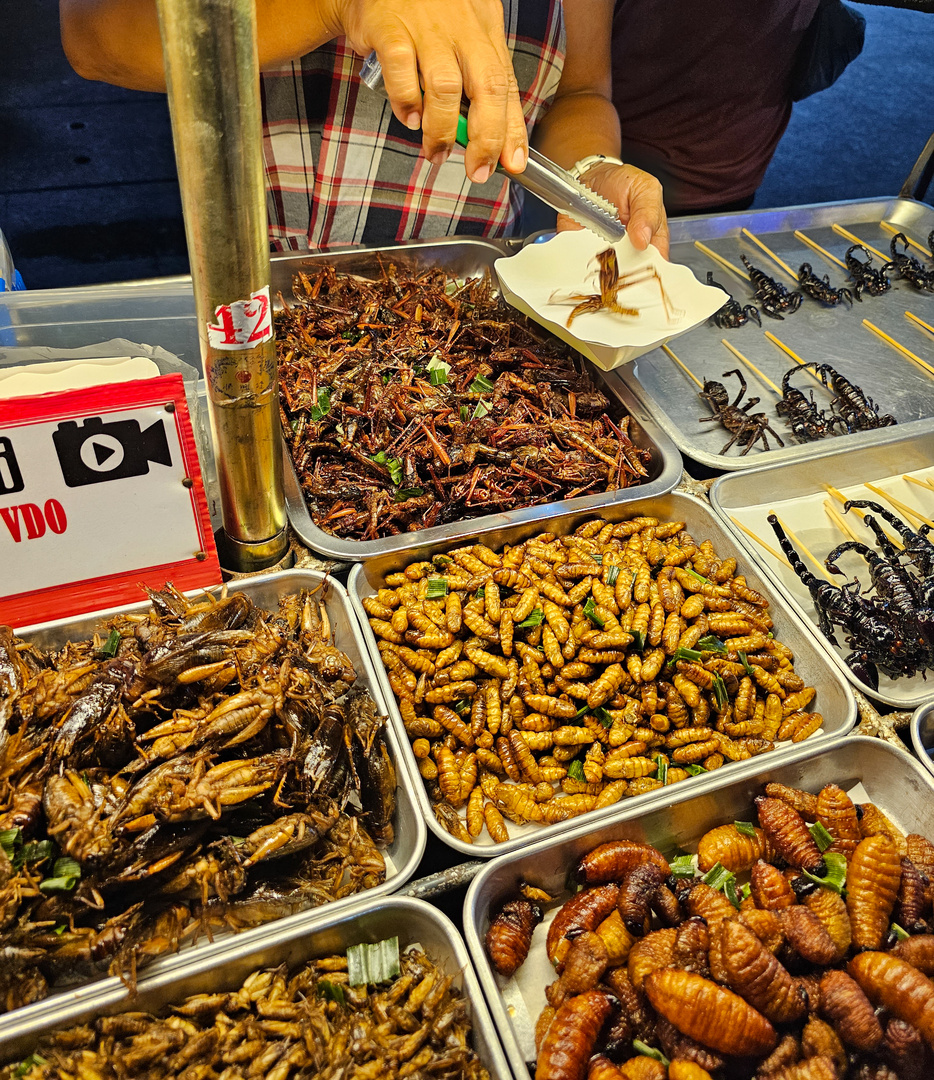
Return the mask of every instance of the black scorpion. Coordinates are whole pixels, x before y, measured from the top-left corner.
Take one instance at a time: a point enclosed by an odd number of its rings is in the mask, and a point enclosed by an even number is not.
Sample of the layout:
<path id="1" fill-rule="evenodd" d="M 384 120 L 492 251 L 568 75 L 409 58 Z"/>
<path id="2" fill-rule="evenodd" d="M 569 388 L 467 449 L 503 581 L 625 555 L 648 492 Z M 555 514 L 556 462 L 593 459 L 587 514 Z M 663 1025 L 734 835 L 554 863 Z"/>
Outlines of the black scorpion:
<path id="1" fill-rule="evenodd" d="M 814 400 L 813 393 L 808 397 L 797 387 L 790 385 L 790 377 L 800 369 L 796 367 L 786 372 L 782 380 L 782 399 L 776 405 L 776 411 L 785 418 L 794 435 L 801 441 L 813 441 L 835 433 L 834 428 L 841 428 L 840 433 L 846 433 L 846 423 L 837 415 L 828 416 L 818 408 Z"/>
<path id="2" fill-rule="evenodd" d="M 801 290 L 813 299 L 829 306 L 835 306 L 843 302 L 853 304 L 853 292 L 845 287 L 837 289 L 830 285 L 828 274 L 821 278 L 814 274 L 811 264 L 805 262 L 800 265 L 798 273 L 798 283 Z"/>
<path id="3" fill-rule="evenodd" d="M 892 265 L 886 262 L 879 271 L 872 267 L 872 254 L 861 244 L 854 244 L 849 247 L 845 253 L 845 262 L 849 273 L 855 284 L 854 293 L 857 300 L 861 299 L 863 291 L 872 296 L 880 296 L 891 288 L 891 283 L 887 275 L 892 269 Z M 856 257 L 857 250 L 865 256 L 865 260 Z"/>
<path id="4" fill-rule="evenodd" d="M 712 271 L 707 271 L 706 284 L 719 289 L 727 294 L 728 298 L 724 305 L 713 314 L 712 319 L 717 327 L 723 329 L 731 329 L 740 327 L 751 319 L 761 326 L 761 319 L 757 308 L 753 305 L 742 305 L 720 284 L 714 280 Z"/>
<path id="5" fill-rule="evenodd" d="M 798 291 L 789 292 L 783 285 L 750 263 L 745 254 L 741 254 L 741 259 L 749 274 L 759 304 L 763 312 L 770 317 L 780 320 L 784 318 L 783 312 L 790 313 L 797 310 L 803 299 L 802 293 Z"/>
<path id="6" fill-rule="evenodd" d="M 830 408 L 843 420 L 848 432 L 872 430 L 877 428 L 895 425 L 898 421 L 890 414 L 879 415 L 879 408 L 869 396 L 858 386 L 850 381 L 829 364 L 818 364 L 811 362 L 803 366 L 815 372 L 827 388 L 833 392 L 835 396 Z"/>
<path id="7" fill-rule="evenodd" d="M 892 259 L 891 263 L 887 264 L 898 277 L 908 281 L 919 291 L 934 291 L 934 271 L 926 269 L 918 260 L 908 253 L 909 242 L 904 233 L 897 233 L 892 237 L 890 248 Z M 896 249 L 900 241 L 905 249 L 901 252 Z"/>

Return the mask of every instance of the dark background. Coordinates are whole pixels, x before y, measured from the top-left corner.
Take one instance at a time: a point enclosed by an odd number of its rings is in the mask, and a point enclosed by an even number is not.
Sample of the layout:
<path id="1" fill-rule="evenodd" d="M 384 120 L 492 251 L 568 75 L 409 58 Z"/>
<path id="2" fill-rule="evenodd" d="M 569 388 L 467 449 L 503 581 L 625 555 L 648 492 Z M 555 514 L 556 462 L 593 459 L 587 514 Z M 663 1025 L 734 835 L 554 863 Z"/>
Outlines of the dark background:
<path id="1" fill-rule="evenodd" d="M 28 288 L 36 289 L 187 273 L 187 258 L 165 97 L 125 90 L 83 80 L 73 73 L 61 50 L 56 0 L 4 4 L 0 45 L 0 224 Z M 866 50 L 833 88 L 798 105 L 756 200 L 756 207 L 896 195 L 934 127 L 934 15 L 857 4 L 867 20 Z"/>

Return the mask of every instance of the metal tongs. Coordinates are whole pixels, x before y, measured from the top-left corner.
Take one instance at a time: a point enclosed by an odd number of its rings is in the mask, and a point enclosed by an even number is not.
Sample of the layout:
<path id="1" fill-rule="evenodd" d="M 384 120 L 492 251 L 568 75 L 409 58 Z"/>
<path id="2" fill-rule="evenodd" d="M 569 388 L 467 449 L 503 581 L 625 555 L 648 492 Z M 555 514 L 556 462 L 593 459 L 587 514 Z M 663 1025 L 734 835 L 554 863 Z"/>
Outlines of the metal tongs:
<path id="1" fill-rule="evenodd" d="M 520 174 L 510 173 L 498 166 L 496 170 L 520 185 L 557 211 L 565 214 L 609 243 L 616 243 L 625 236 L 625 227 L 620 221 L 615 206 L 545 156 L 530 147 L 527 168 Z M 374 51 L 364 60 L 360 74 L 361 80 L 370 89 L 387 98 L 383 82 L 381 65 Z M 468 141 L 466 116 L 460 115 L 456 138 L 457 143 L 466 148 Z"/>

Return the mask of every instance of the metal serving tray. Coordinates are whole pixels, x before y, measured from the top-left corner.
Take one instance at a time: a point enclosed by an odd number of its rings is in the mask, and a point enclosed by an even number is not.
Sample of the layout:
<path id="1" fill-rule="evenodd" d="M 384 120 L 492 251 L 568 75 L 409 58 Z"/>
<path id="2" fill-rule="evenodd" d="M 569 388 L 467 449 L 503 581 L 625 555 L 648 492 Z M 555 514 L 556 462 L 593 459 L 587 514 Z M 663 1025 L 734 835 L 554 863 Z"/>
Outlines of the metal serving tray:
<path id="1" fill-rule="evenodd" d="M 903 428 L 934 414 L 934 379 L 860 324 L 865 317 L 929 363 L 934 361 L 934 338 L 904 318 L 906 308 L 934 325 L 934 294 L 917 292 L 909 283 L 893 279 L 893 288 L 881 297 L 864 296 L 863 302 L 829 309 L 806 297 L 800 309 L 780 322 L 763 316 L 761 329 L 751 322 L 735 330 L 721 330 L 709 322 L 673 342 L 675 353 L 699 379 L 721 380 L 723 373 L 739 367 L 747 381 L 749 395 L 762 398 L 755 411 L 764 411 L 786 446 L 765 452 L 759 444 L 742 457 L 736 444 L 725 456 L 720 451 L 730 436 L 718 423 L 698 421 L 712 412 L 694 384 L 660 348 L 611 374 L 635 392 L 682 453 L 718 471 L 747 469 L 761 464 L 803 460 L 822 443 L 794 443 L 790 430 L 775 412 L 776 394 L 720 343 L 725 338 L 777 385 L 795 363 L 763 335 L 769 329 L 803 359 L 829 363 L 878 402 L 882 413 L 891 412 Z M 830 230 L 834 221 L 888 255 L 891 236 L 878 225 L 883 220 L 893 223 L 923 245 L 934 224 L 934 207 L 903 198 L 821 204 L 671 221 L 671 259 L 689 265 L 702 282 L 708 271 L 743 304 L 754 302 L 748 281 L 724 269 L 693 245 L 698 239 L 739 267 L 741 251 L 759 268 L 791 288 L 791 280 L 753 243 L 739 234 L 744 225 L 796 271 L 806 260 L 820 277 L 828 273 L 832 286 L 843 286 L 846 272 L 793 237 L 797 228 L 841 260 L 850 242 Z M 826 443 L 854 449 L 879 444 L 885 429 L 826 439 Z M 826 409 L 832 396 L 803 373 L 793 383 L 807 393 L 813 388 L 817 404 Z M 739 390 L 735 376 L 723 381 L 733 398 Z M 924 265 L 930 265 L 918 251 L 913 252 Z"/>
<path id="2" fill-rule="evenodd" d="M 307 546 L 328 557 L 350 562 L 372 559 L 390 552 L 410 551 L 421 545 L 454 542 L 524 522 L 550 519 L 569 510 L 592 510 L 619 502 L 625 503 L 669 492 L 679 481 L 682 470 L 680 456 L 669 437 L 662 431 L 626 386 L 590 364 L 587 368 L 597 384 L 633 418 L 629 434 L 636 446 L 650 450 L 647 481 L 637 486 L 473 518 L 369 541 L 343 539 L 322 530 L 312 521 L 287 445 L 283 442 L 285 489 L 289 520 L 298 535 Z M 291 296 L 291 275 L 298 270 L 328 264 L 344 272 L 371 278 L 379 273 L 380 259 L 384 265 L 393 262 L 416 270 L 439 265 L 457 279 L 493 272 L 495 260 L 511 253 L 514 247 L 502 242 L 463 238 L 377 249 L 330 252 L 273 260 L 273 290 Z"/>
<path id="3" fill-rule="evenodd" d="M 297 920 L 303 927 L 314 927 L 361 903 L 361 897 L 382 897 L 401 888 L 413 875 L 424 853 L 427 835 L 422 813 L 414 795 L 414 786 L 400 746 L 396 725 L 387 723 L 387 744 L 397 772 L 396 806 L 393 844 L 383 852 L 387 858 L 387 880 L 364 894 L 357 894 L 236 934 L 237 947 L 247 949 L 274 925 L 274 933 L 290 933 L 289 927 Z M 370 692 L 380 713 L 387 713 L 385 700 L 345 588 L 330 577 L 315 571 L 297 569 L 259 576 L 233 585 L 233 590 L 245 592 L 256 605 L 275 610 L 281 597 L 302 589 L 322 589 L 336 645 L 351 659 L 361 684 Z M 0 1046 L 11 1017 L 24 1018 L 16 1023 L 30 1024 L 33 1017 L 46 1017 L 46 1026 L 60 1009 L 72 1008 L 107 987 L 115 994 L 123 984 L 118 977 L 105 977 L 77 987 L 51 987 L 48 999 L 0 1016 Z M 103 618 L 122 612 L 145 612 L 150 605 L 143 603 L 19 629 L 18 635 L 44 648 L 58 648 L 66 642 L 90 636 Z M 176 954 L 161 957 L 146 967 L 147 972 L 169 973 L 203 956 L 212 956 L 228 937 L 215 935 L 214 944 L 204 939 Z"/>
<path id="4" fill-rule="evenodd" d="M 854 736 L 817 751 L 802 745 L 782 762 L 760 758 L 760 771 L 740 777 L 723 775 L 720 783 L 697 797 L 678 798 L 680 785 L 673 787 L 671 804 L 641 812 L 619 807 L 613 820 L 598 828 L 576 827 L 558 839 L 536 843 L 516 854 L 500 858 L 482 870 L 472 883 L 465 899 L 464 920 L 465 937 L 516 1080 L 529 1080 L 528 1062 L 535 1062 L 534 1027 L 538 1006 L 544 1003 L 544 986 L 525 976 L 536 997 L 530 1013 L 522 989 L 515 980 L 496 975 L 486 956 L 483 940 L 493 912 L 505 901 L 514 897 L 522 880 L 544 889 L 563 902 L 571 895 L 567 876 L 579 858 L 599 844 L 619 838 L 651 843 L 667 855 L 695 849 L 699 838 L 712 827 L 735 820 L 749 820 L 754 812 L 753 800 L 769 781 L 816 791 L 831 781 L 850 791 L 860 781 L 870 801 L 875 803 L 905 831 L 934 837 L 934 781 L 909 754 L 874 738 Z M 546 926 L 537 927 L 527 965 L 536 963 L 536 953 L 542 953 Z M 553 977 L 543 970 L 543 984 Z M 544 959 L 531 973 L 548 964 Z"/>
<path id="5" fill-rule="evenodd" d="M 850 649 L 831 645 L 817 630 L 817 616 L 809 593 L 789 567 L 780 562 L 738 528 L 733 520 L 738 520 L 777 551 L 778 543 L 766 518 L 771 509 L 820 560 L 847 537 L 832 524 L 822 505 L 828 499 L 840 514 L 843 506 L 829 497 L 823 485 L 830 483 L 851 498 L 868 498 L 903 516 L 876 494 L 861 486 L 868 480 L 930 517 L 934 516 L 934 493 L 928 495 L 920 488 L 900 479 L 905 473 L 934 477 L 934 419 L 911 425 L 911 434 L 901 426 L 881 430 L 872 444 L 828 445 L 805 460 L 767 466 L 750 472 L 721 477 L 712 485 L 709 501 L 746 554 L 789 599 L 797 612 L 810 622 L 844 676 L 867 695 L 900 708 L 914 708 L 934 694 L 934 684 L 920 675 L 894 680 L 880 674 L 878 691 L 860 681 L 842 661 Z M 858 556 L 847 552 L 839 563 L 850 579 L 855 575 L 866 585 L 870 576 L 865 562 Z M 852 512 L 845 517 L 858 536 L 864 532 L 871 548 L 875 539 Z M 804 554 L 800 552 L 810 572 L 816 570 Z M 842 643 L 845 635 L 837 627 L 836 635 Z"/>
<path id="6" fill-rule="evenodd" d="M 396 701 L 378 653 L 377 642 L 362 606 L 362 599 L 375 593 L 388 573 L 458 545 L 448 544 L 423 545 L 404 553 L 398 552 L 353 567 L 347 586 L 357 612 L 389 712 L 411 774 L 418 804 L 431 830 L 444 842 L 465 855 L 492 857 L 524 847 L 531 841 L 565 832 L 571 823 L 519 826 L 509 823 L 510 841 L 498 844 L 483 839 L 469 845 L 451 836 L 435 819 Z M 745 576 L 751 587 L 768 593 L 775 636 L 795 651 L 795 668 L 808 683 L 819 689 L 815 705 L 825 718 L 823 732 L 806 740 L 811 752 L 848 732 L 856 722 L 856 706 L 851 691 L 799 616 L 794 614 L 777 591 L 764 585 L 753 565 Z M 675 492 L 652 499 L 600 508 L 599 515 L 613 522 L 639 515 L 651 515 L 663 520 L 683 521 L 698 542 L 709 538 L 722 558 L 738 553 L 735 543 L 708 505 L 698 498 Z M 718 770 L 587 814 L 582 817 L 591 829 L 619 811 L 621 804 L 636 811 L 670 800 L 675 789 L 695 793 L 723 783 Z M 516 544 L 544 529 L 544 523 L 532 521 L 487 533 L 483 541 L 493 549 Z M 548 530 L 561 536 L 569 533 L 596 513 L 576 511 L 548 519 Z M 762 757 L 724 765 L 730 776 L 762 770 Z M 790 744 L 768 753 L 768 761 L 779 761 L 799 748 Z"/>
<path id="7" fill-rule="evenodd" d="M 0 1030 L 0 1061 L 9 1062 L 23 1058 L 35 1049 L 38 1038 L 52 1029 L 93 1021 L 96 1017 L 129 1010 L 154 1013 L 193 994 L 236 991 L 251 972 L 287 963 L 293 968 L 312 958 L 345 952 L 350 945 L 398 936 L 401 949 L 416 943 L 450 976 L 466 998 L 473 1029 L 473 1046 L 494 1080 L 508 1080 L 510 1073 L 464 943 L 448 918 L 422 900 L 394 897 L 360 903 L 353 910 L 336 913 L 332 904 L 326 921 L 313 921 L 307 912 L 247 940 L 244 935 L 175 971 L 148 975 L 140 981 L 135 995 L 116 979 L 111 986 L 97 988 L 95 994 L 80 1004 L 60 1005 L 40 1021 L 16 1014 L 14 1021 Z"/>

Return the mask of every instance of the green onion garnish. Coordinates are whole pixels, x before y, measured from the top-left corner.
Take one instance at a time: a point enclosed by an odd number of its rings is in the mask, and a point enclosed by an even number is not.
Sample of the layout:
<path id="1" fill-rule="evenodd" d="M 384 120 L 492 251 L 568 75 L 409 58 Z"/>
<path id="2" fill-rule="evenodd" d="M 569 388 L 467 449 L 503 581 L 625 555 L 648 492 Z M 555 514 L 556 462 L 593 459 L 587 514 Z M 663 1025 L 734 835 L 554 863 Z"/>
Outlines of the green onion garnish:
<path id="1" fill-rule="evenodd" d="M 847 862 L 844 854 L 826 851 L 823 856 L 827 869 L 826 877 L 820 877 L 807 871 L 803 871 L 804 877 L 822 887 L 826 888 L 841 894 L 846 882 Z"/>
<path id="2" fill-rule="evenodd" d="M 686 567 L 685 569 L 687 573 L 691 575 L 697 579 L 701 582 L 707 584 L 712 584 L 707 578 L 701 575 L 692 569 Z"/>
<path id="3" fill-rule="evenodd" d="M 121 636 L 118 630 L 112 629 L 107 639 L 98 652 L 99 658 L 111 658 L 115 657 L 120 645 L 121 640 Z"/>
<path id="4" fill-rule="evenodd" d="M 494 385 L 490 380 L 483 376 L 477 375 L 468 388 L 469 393 L 486 393 L 494 390 Z"/>
<path id="5" fill-rule="evenodd" d="M 17 1065 L 12 1071 L 11 1076 L 15 1080 L 19 1080 L 30 1072 L 35 1067 L 47 1064 L 49 1061 L 37 1053 L 33 1053 Z"/>
<path id="6" fill-rule="evenodd" d="M 721 890 L 730 876 L 735 876 L 718 861 L 702 878 L 703 882 L 715 889 Z"/>
<path id="7" fill-rule="evenodd" d="M 614 586 L 619 574 L 619 567 L 616 565 L 610 565 L 607 567 L 606 578 L 606 585 L 611 587 Z"/>
<path id="8" fill-rule="evenodd" d="M 703 654 L 699 651 L 682 647 L 678 647 L 675 651 L 672 657 L 671 663 L 680 660 L 691 662 L 699 662 L 703 660 Z"/>
<path id="9" fill-rule="evenodd" d="M 568 766 L 568 778 L 585 783 L 585 777 L 583 769 L 583 763 L 578 759 L 573 759 Z"/>
<path id="10" fill-rule="evenodd" d="M 662 1063 L 666 1068 L 670 1065 L 670 1061 L 664 1056 L 660 1050 L 651 1047 L 637 1039 L 633 1039 L 632 1042 L 633 1049 L 639 1054 L 656 1060 Z"/>
<path id="11" fill-rule="evenodd" d="M 749 662 L 745 652 L 740 651 L 737 653 L 740 663 L 742 664 L 747 675 L 753 675 L 753 669 Z"/>
<path id="12" fill-rule="evenodd" d="M 748 882 L 740 887 L 739 893 L 741 900 L 748 899 L 751 895 L 751 886 Z"/>
<path id="13" fill-rule="evenodd" d="M 454 711 L 461 715 L 471 710 L 471 702 L 467 699 L 462 699 L 454 703 Z"/>
<path id="14" fill-rule="evenodd" d="M 646 636 L 645 632 L 639 631 L 632 631 L 633 642 L 632 647 L 635 651 L 642 652 L 644 649 L 646 640 Z"/>
<path id="15" fill-rule="evenodd" d="M 21 830 L 17 828 L 0 831 L 0 845 L 8 859 L 12 860 L 17 847 L 21 844 L 22 838 Z"/>
<path id="16" fill-rule="evenodd" d="M 695 867 L 692 855 L 681 855 L 669 861 L 670 872 L 673 877 L 680 878 L 693 878 L 695 875 Z"/>
<path id="17" fill-rule="evenodd" d="M 393 497 L 395 503 L 400 503 L 416 497 L 421 496 L 424 492 L 422 488 L 418 487 L 414 488 L 399 488 L 395 493 Z"/>
<path id="18" fill-rule="evenodd" d="M 29 843 L 24 845 L 18 854 L 18 858 L 23 863 L 35 863 L 51 857 L 53 850 L 53 846 L 52 842 L 47 840 Z"/>
<path id="19" fill-rule="evenodd" d="M 430 600 L 448 596 L 448 584 L 445 578 L 436 577 L 438 578 L 429 578 L 427 585 L 426 598 Z"/>
<path id="20" fill-rule="evenodd" d="M 723 888 L 723 892 L 732 905 L 738 910 L 740 906 L 740 900 L 737 894 L 736 882 L 735 875 L 731 875 L 725 882 Z"/>
<path id="21" fill-rule="evenodd" d="M 400 484 L 403 476 L 403 470 L 402 463 L 397 459 L 387 456 L 385 451 L 380 451 L 375 455 L 370 458 L 374 463 L 385 466 L 389 473 L 392 483 L 397 486 Z"/>
<path id="22" fill-rule="evenodd" d="M 604 728 L 609 729 L 612 725 L 613 721 L 608 711 L 604 707 L 600 707 L 593 711 L 595 718 L 601 723 Z"/>
<path id="23" fill-rule="evenodd" d="M 71 858 L 63 857 L 56 860 L 53 866 L 51 876 L 40 882 L 39 887 L 42 892 L 71 891 L 80 879 L 81 875 L 81 868 L 79 863 Z"/>
<path id="24" fill-rule="evenodd" d="M 532 610 L 527 618 L 515 626 L 520 629 L 527 629 L 539 626 L 542 622 L 544 617 L 542 609 L 537 607 Z"/>
<path id="25" fill-rule="evenodd" d="M 476 420 L 481 418 L 488 414 L 491 410 L 490 405 L 485 401 L 482 400 L 477 402 L 476 406 L 470 420 Z"/>
<path id="26" fill-rule="evenodd" d="M 595 608 L 596 606 L 591 596 L 586 602 L 583 609 L 585 615 L 593 624 L 601 629 L 605 628 L 605 622 L 601 617 L 596 614 Z"/>
<path id="27" fill-rule="evenodd" d="M 666 755 L 658 754 L 655 759 L 657 764 L 657 778 L 663 785 L 667 782 L 668 762 Z"/>
<path id="28" fill-rule="evenodd" d="M 713 687 L 717 704 L 719 708 L 723 708 L 729 703 L 729 696 L 724 682 L 721 676 L 715 674 Z"/>
<path id="29" fill-rule="evenodd" d="M 705 652 L 727 653 L 727 650 L 723 642 L 714 635 L 706 635 L 697 641 L 697 648 Z"/>
<path id="30" fill-rule="evenodd" d="M 734 827 L 743 835 L 755 839 L 757 834 L 754 826 L 751 822 L 743 821 L 734 821 Z"/>
<path id="31" fill-rule="evenodd" d="M 374 944 L 361 944 L 347 948 L 348 980 L 351 986 L 360 986 L 386 982 L 400 974 L 400 958 L 398 937 L 393 937 Z"/>
<path id="32" fill-rule="evenodd" d="M 708 772 L 703 766 L 696 764 L 691 764 L 684 767 L 690 775 L 696 776 Z"/>
<path id="33" fill-rule="evenodd" d="M 462 422 L 467 422 L 469 417 L 469 411 L 466 405 L 461 405 L 459 408 L 459 417 Z"/>
<path id="34" fill-rule="evenodd" d="M 808 830 L 821 852 L 825 852 L 833 843 L 834 839 L 824 825 L 819 822 L 808 825 Z"/>
<path id="35" fill-rule="evenodd" d="M 430 384 L 435 386 L 440 385 L 445 385 L 448 381 L 448 376 L 451 369 L 449 364 L 439 359 L 437 352 L 432 357 L 427 364 L 427 368 Z"/>
<path id="36" fill-rule="evenodd" d="M 902 941 L 907 939 L 911 936 L 898 924 L 893 922 L 890 927 L 890 930 L 895 936 L 898 941 Z"/>

